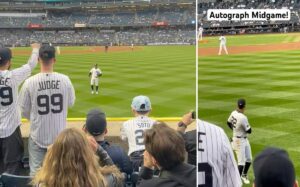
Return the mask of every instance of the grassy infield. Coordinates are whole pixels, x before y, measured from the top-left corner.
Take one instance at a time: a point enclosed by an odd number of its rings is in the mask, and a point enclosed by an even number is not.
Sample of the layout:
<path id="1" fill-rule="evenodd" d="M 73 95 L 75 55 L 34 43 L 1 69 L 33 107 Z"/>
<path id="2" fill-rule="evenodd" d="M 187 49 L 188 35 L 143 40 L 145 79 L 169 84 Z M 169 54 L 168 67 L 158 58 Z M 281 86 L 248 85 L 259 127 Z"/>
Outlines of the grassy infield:
<path id="1" fill-rule="evenodd" d="M 199 114 L 200 118 L 218 125 L 224 128 L 228 135 L 232 137 L 232 133 L 226 125 L 226 121 L 230 113 L 235 107 L 236 100 L 242 96 L 248 101 L 246 114 L 253 129 L 253 134 L 249 137 L 252 148 L 252 155 L 254 156 L 266 146 L 275 146 L 285 148 L 288 152 L 295 164 L 298 177 L 300 176 L 300 145 L 299 141 L 300 127 L 300 50 L 263 53 L 253 53 L 223 56 L 215 56 L 199 57 Z M 235 46 L 292 42 L 298 42 L 300 38 L 300 34 L 272 34 L 268 35 L 227 36 L 227 39 L 230 53 L 230 46 Z M 208 43 L 200 45 L 200 50 L 207 47 L 218 47 L 218 38 L 207 38 Z M 250 171 L 250 178 L 253 180 L 252 168 Z"/>

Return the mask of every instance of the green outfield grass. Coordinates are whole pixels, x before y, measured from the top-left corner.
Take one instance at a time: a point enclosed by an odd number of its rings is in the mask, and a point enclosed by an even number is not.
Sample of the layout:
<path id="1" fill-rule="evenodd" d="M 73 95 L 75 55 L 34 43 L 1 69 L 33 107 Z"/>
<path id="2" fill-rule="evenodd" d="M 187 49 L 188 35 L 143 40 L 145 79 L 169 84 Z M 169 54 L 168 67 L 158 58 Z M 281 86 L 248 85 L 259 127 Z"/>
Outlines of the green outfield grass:
<path id="1" fill-rule="evenodd" d="M 271 44 L 280 43 L 299 42 L 300 40 L 300 34 L 298 33 L 292 33 L 290 34 L 257 34 L 238 36 L 240 35 L 231 35 L 227 36 L 225 35 L 227 39 L 227 46 L 245 46 L 254 45 Z M 199 48 L 203 48 L 214 47 L 219 46 L 219 42 L 218 37 L 205 37 L 202 39 L 208 42 L 203 44 L 201 43 L 199 44 Z"/>
<path id="2" fill-rule="evenodd" d="M 228 136 L 232 136 L 231 130 L 227 127 L 226 122 L 229 115 L 236 106 L 236 100 L 241 97 L 247 100 L 246 114 L 253 129 L 252 133 L 249 138 L 252 148 L 253 157 L 266 146 L 274 146 L 283 148 L 287 150 L 295 165 L 298 178 L 300 177 L 300 109 L 300 49 L 296 51 L 273 52 L 267 53 L 243 54 L 223 56 L 208 56 L 199 58 L 199 115 L 201 119 L 205 120 L 218 125 L 225 129 Z M 267 43 L 271 41 L 283 42 L 287 40 L 283 36 L 288 38 L 300 36 L 298 33 L 291 35 L 258 35 L 254 37 L 258 40 L 265 41 Z M 245 45 L 249 40 L 249 36 L 236 36 L 232 37 L 228 37 L 228 43 L 231 43 L 230 39 L 234 38 L 237 45 Z M 250 172 L 250 179 L 253 180 L 253 172 L 251 167 Z"/>
<path id="3" fill-rule="evenodd" d="M 101 51 L 101 53 L 87 54 L 63 54 L 64 50 L 68 50 L 72 49 L 76 50 L 85 49 L 85 47 L 61 47 L 62 55 L 57 55 L 57 63 L 55 66 L 55 71 L 68 75 L 73 83 L 76 91 L 76 103 L 74 107 L 69 110 L 69 117 L 85 117 L 88 110 L 95 107 L 100 107 L 106 112 L 108 117 L 128 117 L 132 116 L 130 106 L 133 97 L 141 94 L 149 96 L 151 100 L 153 111 L 151 115 L 157 117 L 178 117 L 187 112 L 195 108 L 195 47 L 191 46 L 159 46 L 153 47 L 147 46 L 138 51 L 110 52 L 106 54 Z M 88 75 L 90 70 L 95 62 L 101 68 L 103 75 L 100 80 L 100 91 L 99 95 L 90 95 L 90 81 Z M 13 59 L 13 68 L 20 66 L 27 61 L 28 55 L 16 55 Z M 18 51 L 31 50 L 26 48 L 18 48 L 13 51 Z M 38 72 L 39 68 L 34 71 L 34 74 Z"/>

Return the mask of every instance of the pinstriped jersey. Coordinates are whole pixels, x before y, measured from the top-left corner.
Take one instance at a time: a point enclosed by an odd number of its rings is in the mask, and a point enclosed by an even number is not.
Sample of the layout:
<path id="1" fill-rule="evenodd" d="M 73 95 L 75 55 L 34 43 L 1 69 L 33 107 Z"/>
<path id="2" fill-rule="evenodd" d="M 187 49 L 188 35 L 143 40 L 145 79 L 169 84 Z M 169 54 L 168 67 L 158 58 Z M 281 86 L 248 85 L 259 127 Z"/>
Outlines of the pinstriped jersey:
<path id="1" fill-rule="evenodd" d="M 20 106 L 23 116 L 30 120 L 31 124 L 30 129 L 30 136 L 35 143 L 41 147 L 45 148 L 53 143 L 58 134 L 66 127 L 66 124 L 68 108 L 74 105 L 75 99 L 75 94 L 73 86 L 68 76 L 58 73 L 40 73 L 36 75 L 31 77 L 25 81 L 20 94 Z"/>
<path id="2" fill-rule="evenodd" d="M 18 106 L 18 88 L 21 83 L 29 76 L 30 76 L 31 72 L 37 64 L 38 58 L 38 49 L 34 49 L 29 60 L 27 64 L 19 68 L 15 69 L 11 71 L 7 70 L 3 71 L 0 71 L 0 138 L 4 138 L 10 136 L 21 123 L 21 117 Z"/>
<path id="3" fill-rule="evenodd" d="M 198 181 L 199 187 L 241 187 L 241 182 L 239 173 L 230 143 L 225 133 L 221 128 L 206 122 L 199 120 L 197 121 L 198 131 Z"/>
<path id="4" fill-rule="evenodd" d="M 102 74 L 101 70 L 98 68 L 92 68 L 90 71 L 91 75 L 91 78 L 94 79 L 98 78 L 99 75 Z"/>
<path id="5" fill-rule="evenodd" d="M 121 128 L 121 139 L 124 140 L 128 139 L 129 148 L 128 155 L 136 151 L 140 151 L 145 149 L 144 140 L 144 131 L 151 128 L 155 122 L 156 121 L 152 119 L 147 116 L 142 116 L 142 115 L 134 118 L 123 123 L 122 127 Z"/>
<path id="6" fill-rule="evenodd" d="M 247 135 L 247 131 L 251 128 L 247 118 L 244 114 L 236 110 L 234 110 L 230 115 L 228 119 L 228 123 L 229 121 L 233 126 L 233 137 L 246 137 Z"/>

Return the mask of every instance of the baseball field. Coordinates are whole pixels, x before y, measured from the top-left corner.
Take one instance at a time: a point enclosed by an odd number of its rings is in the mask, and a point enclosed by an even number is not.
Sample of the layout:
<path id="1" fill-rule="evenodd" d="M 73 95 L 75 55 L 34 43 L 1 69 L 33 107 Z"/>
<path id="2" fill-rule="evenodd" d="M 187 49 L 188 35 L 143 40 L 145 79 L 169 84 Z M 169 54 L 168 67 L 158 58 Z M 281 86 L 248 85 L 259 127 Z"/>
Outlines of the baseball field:
<path id="1" fill-rule="evenodd" d="M 226 122 L 231 111 L 235 109 L 237 98 L 245 98 L 247 102 L 246 110 L 245 112 L 252 127 L 252 133 L 249 137 L 253 157 L 260 151 L 267 146 L 272 146 L 281 147 L 287 150 L 295 165 L 298 178 L 300 177 L 300 145 L 299 141 L 300 127 L 300 33 L 295 33 L 291 34 L 276 34 L 254 35 L 227 36 L 227 46 L 229 55 L 217 56 L 219 43 L 218 37 L 208 37 L 199 43 L 199 91 L 199 115 L 201 119 L 205 120 L 218 125 L 225 129 L 228 136 L 232 136 L 231 130 L 227 127 Z M 249 177 L 253 182 L 253 171 L 251 167 Z"/>
<path id="2" fill-rule="evenodd" d="M 60 47 L 61 54 L 57 56 L 57 62 L 55 66 L 55 71 L 68 75 L 73 83 L 76 93 L 76 103 L 74 107 L 69 110 L 69 118 L 78 118 L 85 117 L 88 110 L 92 108 L 99 107 L 105 111 L 108 117 L 131 117 L 131 102 L 133 97 L 139 95 L 147 95 L 151 99 L 153 111 L 151 116 L 156 117 L 180 117 L 186 112 L 195 109 L 195 46 L 152 46 L 135 47 L 133 51 L 128 47 L 113 47 L 109 48 L 108 53 L 104 53 L 104 47 Z M 99 95 L 92 95 L 90 88 L 90 80 L 88 76 L 90 70 L 96 62 L 102 71 L 103 75 L 100 79 L 100 86 Z M 30 53 L 30 48 L 15 48 L 13 51 L 13 68 L 18 67 L 26 62 Z M 39 72 L 39 67 L 37 67 L 33 74 Z"/>

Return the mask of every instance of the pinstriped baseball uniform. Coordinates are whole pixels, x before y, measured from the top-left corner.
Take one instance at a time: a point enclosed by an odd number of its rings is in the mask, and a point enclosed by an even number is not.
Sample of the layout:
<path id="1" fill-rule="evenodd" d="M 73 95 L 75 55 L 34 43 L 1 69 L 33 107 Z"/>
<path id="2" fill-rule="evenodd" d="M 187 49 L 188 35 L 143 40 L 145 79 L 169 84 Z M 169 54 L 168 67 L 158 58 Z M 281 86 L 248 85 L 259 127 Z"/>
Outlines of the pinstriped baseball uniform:
<path id="1" fill-rule="evenodd" d="M 26 80 L 21 90 L 20 97 L 20 105 L 23 116 L 30 120 L 31 124 L 30 129 L 30 136 L 35 143 L 42 148 L 45 148 L 52 144 L 59 133 L 66 127 L 66 123 L 68 107 L 73 106 L 75 101 L 75 94 L 74 89 L 70 80 L 68 76 L 58 73 L 40 73 L 34 76 L 33 76 Z"/>
<path id="2" fill-rule="evenodd" d="M 248 121 L 247 116 L 240 112 L 236 110 L 234 110 L 230 115 L 227 121 L 231 123 L 233 126 L 233 143 L 232 143 L 234 151 L 236 152 L 238 161 L 238 165 L 245 165 L 246 162 L 251 162 L 252 160 L 251 146 L 247 137 L 247 132 L 251 127 Z"/>
<path id="3" fill-rule="evenodd" d="M 102 74 L 101 70 L 98 68 L 93 68 L 90 70 L 91 76 L 91 85 L 98 85 L 99 77 L 98 79 L 99 74 Z"/>
<path id="4" fill-rule="evenodd" d="M 128 155 L 136 151 L 140 151 L 145 149 L 144 142 L 144 131 L 151 128 L 155 122 L 156 121 L 152 119 L 147 116 L 141 116 L 138 116 L 133 119 L 124 122 L 121 128 L 121 139 L 125 141 L 126 139 L 128 140 L 129 148 Z"/>
<path id="5" fill-rule="evenodd" d="M 197 121 L 198 129 L 198 187 L 241 187 L 241 181 L 239 173 L 232 150 L 228 139 L 225 133 L 221 128 L 209 123 L 199 120 Z"/>
<path id="6" fill-rule="evenodd" d="M 7 70 L 4 71 L 0 71 L 0 138 L 9 137 L 21 123 L 21 117 L 18 106 L 18 88 L 21 83 L 29 76 L 37 64 L 38 60 L 38 49 L 34 49 L 29 60 L 27 64 L 19 68 L 15 69 L 11 71 Z"/>

